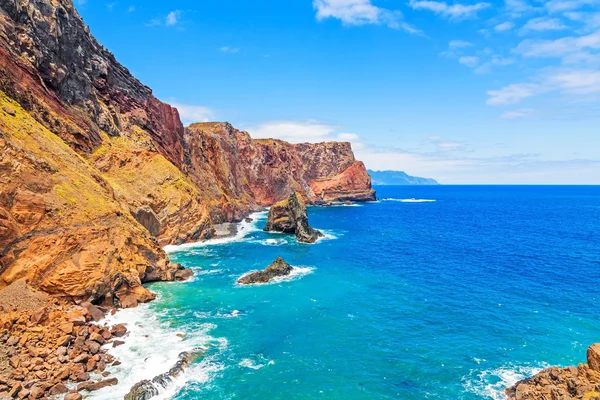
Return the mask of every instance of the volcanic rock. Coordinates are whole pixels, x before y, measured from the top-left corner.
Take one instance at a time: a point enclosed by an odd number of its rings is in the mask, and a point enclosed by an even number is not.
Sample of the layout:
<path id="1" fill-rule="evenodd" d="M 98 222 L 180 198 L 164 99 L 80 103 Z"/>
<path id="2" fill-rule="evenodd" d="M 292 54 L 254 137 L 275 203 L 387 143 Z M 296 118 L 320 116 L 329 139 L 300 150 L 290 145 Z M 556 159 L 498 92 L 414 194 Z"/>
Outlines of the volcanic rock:
<path id="1" fill-rule="evenodd" d="M 250 273 L 238 279 L 238 284 L 251 284 L 266 283 L 274 278 L 288 275 L 292 272 L 293 268 L 289 264 L 284 261 L 282 257 L 278 257 L 273 263 L 266 268 L 264 270 Z"/>
<path id="2" fill-rule="evenodd" d="M 200 356 L 201 352 L 197 350 L 193 352 L 184 352 L 180 354 L 176 363 L 168 372 L 157 376 L 150 380 L 144 380 L 135 384 L 124 398 L 126 400 L 147 400 L 159 394 L 159 390 L 165 388 L 176 378 L 183 373 L 188 364 L 195 358 Z"/>
<path id="3" fill-rule="evenodd" d="M 318 238 L 323 236 L 321 232 L 309 226 L 305 203 L 297 193 L 293 193 L 288 198 L 277 203 L 272 206 L 269 211 L 268 218 L 264 231 L 270 231 L 294 234 L 299 242 L 308 243 L 314 243 Z"/>
<path id="4" fill-rule="evenodd" d="M 508 400 L 541 400 L 546 399 L 551 400 L 595 400 L 600 399 L 600 344 L 595 344 L 589 347 L 587 354 L 587 364 L 581 364 L 577 367 L 560 368 L 556 367 L 546 369 L 532 377 L 521 381 L 506 390 Z"/>

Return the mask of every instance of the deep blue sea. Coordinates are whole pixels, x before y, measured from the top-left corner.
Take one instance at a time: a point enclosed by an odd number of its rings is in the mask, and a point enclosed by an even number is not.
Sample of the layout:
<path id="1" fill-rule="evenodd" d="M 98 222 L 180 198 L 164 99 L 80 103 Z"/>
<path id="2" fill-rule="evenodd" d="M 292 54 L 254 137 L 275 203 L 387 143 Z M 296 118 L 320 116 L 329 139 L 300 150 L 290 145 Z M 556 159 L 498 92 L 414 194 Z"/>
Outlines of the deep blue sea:
<path id="1" fill-rule="evenodd" d="M 122 311 L 116 318 L 129 323 L 132 333 L 126 344 L 114 350 L 124 363 L 114 370 L 122 384 L 99 393 L 100 398 L 121 397 L 136 380 L 169 370 L 177 353 L 201 345 L 205 352 L 180 381 L 161 396 L 176 399 L 463 399 L 502 399 L 504 387 L 549 365 L 572 365 L 585 360 L 586 346 L 600 340 L 600 187 L 556 186 L 377 186 L 378 203 L 308 209 L 310 224 L 326 233 L 326 238 L 313 245 L 297 244 L 293 237 L 262 232 L 267 213 L 256 215 L 252 224 L 243 224 L 236 238 L 168 249 L 171 259 L 195 270 L 196 276 L 191 282 L 153 284 L 150 289 L 160 294 L 158 300 L 135 310 Z M 266 285 L 243 287 L 235 283 L 242 274 L 268 266 L 278 255 L 297 268 L 291 278 Z"/>

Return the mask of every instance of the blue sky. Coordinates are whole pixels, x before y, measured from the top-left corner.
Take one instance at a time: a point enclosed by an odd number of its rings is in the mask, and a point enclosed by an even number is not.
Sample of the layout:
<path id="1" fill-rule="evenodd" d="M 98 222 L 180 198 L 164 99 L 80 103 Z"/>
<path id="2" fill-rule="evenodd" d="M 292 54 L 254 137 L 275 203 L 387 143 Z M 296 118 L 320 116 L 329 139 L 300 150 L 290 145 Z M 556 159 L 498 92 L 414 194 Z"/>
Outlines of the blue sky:
<path id="1" fill-rule="evenodd" d="M 418 176 L 433 177 L 444 183 L 549 183 L 600 184 L 600 0 L 462 0 L 458 1 L 414 0 L 269 0 L 258 1 L 124 0 L 76 0 L 75 4 L 94 35 L 159 98 L 177 106 L 185 123 L 207 120 L 227 121 L 257 137 L 278 137 L 292 142 L 334 140 L 350 140 L 357 156 L 373 169 L 397 169 Z"/>

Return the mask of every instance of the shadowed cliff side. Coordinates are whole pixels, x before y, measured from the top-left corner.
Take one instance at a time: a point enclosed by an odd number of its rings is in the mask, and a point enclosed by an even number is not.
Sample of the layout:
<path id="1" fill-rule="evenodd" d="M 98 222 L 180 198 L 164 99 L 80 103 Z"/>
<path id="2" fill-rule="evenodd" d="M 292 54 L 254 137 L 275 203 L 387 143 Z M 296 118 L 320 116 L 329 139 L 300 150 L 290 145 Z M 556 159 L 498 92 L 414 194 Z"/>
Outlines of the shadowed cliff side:
<path id="1" fill-rule="evenodd" d="M 338 199 L 367 200 L 374 199 L 370 178 L 363 165 L 355 161 L 349 143 L 329 143 L 294 145 L 276 140 L 253 140 L 227 123 L 195 124 L 185 129 L 176 109 L 157 100 L 150 89 L 141 83 L 92 37 L 70 0 L 0 0 L 0 238 L 0 288 L 25 277 L 32 285 L 55 296 L 120 306 L 133 306 L 154 296 L 140 285 L 145 282 L 180 279 L 190 275 L 169 262 L 161 246 L 203 240 L 214 236 L 214 223 L 238 221 L 250 212 L 299 192 L 307 202 Z"/>

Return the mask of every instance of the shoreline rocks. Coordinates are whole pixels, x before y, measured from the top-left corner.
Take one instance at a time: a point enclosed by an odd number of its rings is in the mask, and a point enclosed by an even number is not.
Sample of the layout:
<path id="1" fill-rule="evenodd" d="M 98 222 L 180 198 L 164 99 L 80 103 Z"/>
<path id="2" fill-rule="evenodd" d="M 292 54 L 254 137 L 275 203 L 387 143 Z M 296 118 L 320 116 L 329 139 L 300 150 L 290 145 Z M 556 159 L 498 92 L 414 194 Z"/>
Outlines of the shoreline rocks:
<path id="1" fill-rule="evenodd" d="M 318 238 L 324 236 L 321 232 L 311 227 L 308 222 L 308 218 L 305 204 L 301 197 L 297 193 L 293 193 L 288 198 L 276 203 L 272 205 L 269 211 L 268 218 L 264 231 L 271 231 L 291 234 L 295 234 L 298 241 L 304 243 L 314 243 Z"/>
<path id="2" fill-rule="evenodd" d="M 128 394 L 123 398 L 126 400 L 146 400 L 158 395 L 161 388 L 165 388 L 176 378 L 181 374 L 191 361 L 201 355 L 199 350 L 192 352 L 183 352 L 179 354 L 177 362 L 168 372 L 158 375 L 151 380 L 143 380 L 134 385 Z"/>
<path id="3" fill-rule="evenodd" d="M 0 314 L 0 398 L 26 398 L 30 399 L 47 398 L 51 396 L 65 395 L 65 399 L 82 399 L 80 392 L 88 392 L 119 383 L 116 378 L 110 378 L 106 368 L 116 360 L 108 353 L 101 346 L 112 343 L 115 338 L 125 336 L 126 327 L 117 325 L 111 329 L 97 324 L 104 316 L 107 310 L 85 302 L 78 305 L 62 303 L 55 299 L 45 297 L 32 289 L 23 281 L 19 281 L 0 291 L 0 304 L 8 310 Z M 16 295 L 20 295 L 21 303 L 17 305 L 12 301 Z M 93 375 L 100 377 L 91 379 Z"/>
<path id="4" fill-rule="evenodd" d="M 245 285 L 254 284 L 267 283 L 271 280 L 277 277 L 286 276 L 290 275 L 293 269 L 288 263 L 284 261 L 282 257 L 278 257 L 273 263 L 263 270 L 250 273 L 240 278 L 237 282 Z"/>
<path id="5" fill-rule="evenodd" d="M 576 367 L 572 366 L 565 368 L 552 367 L 544 370 L 532 377 L 521 381 L 506 390 L 508 400 L 541 400 L 545 399 L 550 400 L 584 400 L 600 400 L 600 342 L 589 347 L 587 353 L 587 364 L 580 364 Z"/>

